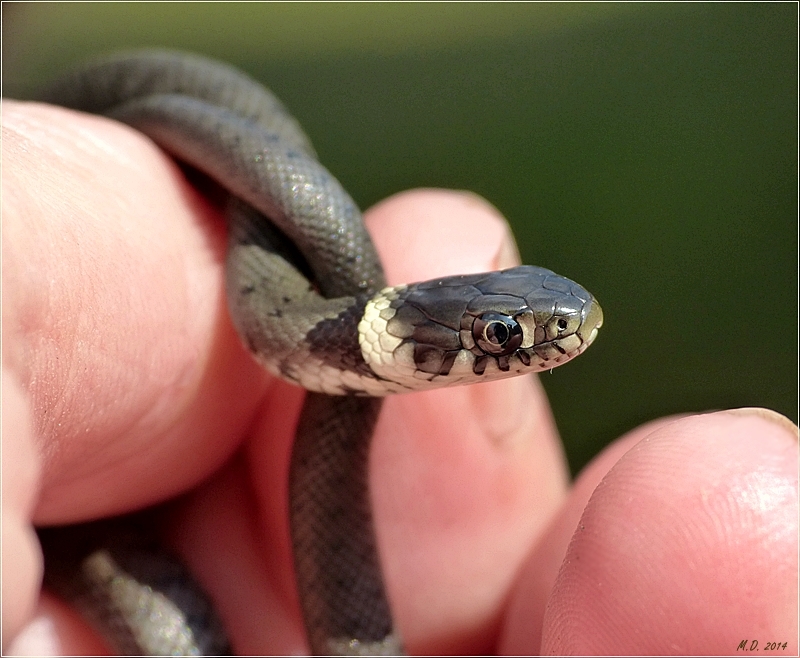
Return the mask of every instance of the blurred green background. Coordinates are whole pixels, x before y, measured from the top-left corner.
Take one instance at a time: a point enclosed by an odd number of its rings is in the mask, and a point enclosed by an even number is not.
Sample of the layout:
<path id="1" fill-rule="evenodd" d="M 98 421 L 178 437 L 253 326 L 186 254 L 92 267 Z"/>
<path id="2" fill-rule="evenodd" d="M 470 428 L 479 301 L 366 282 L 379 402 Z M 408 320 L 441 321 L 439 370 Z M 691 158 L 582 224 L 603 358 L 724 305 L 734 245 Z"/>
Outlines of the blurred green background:
<path id="1" fill-rule="evenodd" d="M 465 187 L 486 197 L 509 218 L 526 262 L 546 266 L 577 280 L 594 292 L 604 307 L 606 323 L 595 346 L 576 363 L 540 377 L 548 391 L 574 472 L 619 433 L 662 414 L 761 404 L 797 419 L 798 368 L 797 237 L 797 7 L 794 3 L 666 4 L 96 4 L 2 3 L 3 95 L 25 97 L 73 61 L 118 48 L 151 45 L 188 48 L 237 64 L 273 88 L 305 126 L 323 161 L 364 208 L 397 191 L 417 186 Z"/>

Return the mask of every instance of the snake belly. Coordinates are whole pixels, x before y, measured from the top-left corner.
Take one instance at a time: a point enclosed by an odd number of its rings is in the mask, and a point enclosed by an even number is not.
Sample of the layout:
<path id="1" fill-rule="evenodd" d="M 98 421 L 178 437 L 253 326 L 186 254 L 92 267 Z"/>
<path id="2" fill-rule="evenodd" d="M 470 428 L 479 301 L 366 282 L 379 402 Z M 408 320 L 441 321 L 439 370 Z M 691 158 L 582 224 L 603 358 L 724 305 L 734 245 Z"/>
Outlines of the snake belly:
<path id="1" fill-rule="evenodd" d="M 270 91 L 232 67 L 188 53 L 151 50 L 128 52 L 95 61 L 55 81 L 41 100 L 117 119 L 143 132 L 178 160 L 210 176 L 229 193 L 226 286 L 230 315 L 243 341 L 261 364 L 273 373 L 309 390 L 295 437 L 290 466 L 290 523 L 298 591 L 310 648 L 317 655 L 361 655 L 400 654 L 403 649 L 382 578 L 367 481 L 368 450 L 383 395 L 482 381 L 554 368 L 583 352 L 592 343 L 602 322 L 602 312 L 594 297 L 579 285 L 548 270 L 530 266 L 387 288 L 380 263 L 356 204 L 318 160 L 299 124 Z M 128 559 L 133 548 L 118 540 L 62 540 L 63 528 L 44 530 L 45 583 L 77 603 L 121 653 L 182 655 L 221 654 L 230 649 L 202 591 L 167 557 Z M 160 628 L 142 591 L 161 596 L 159 611 L 172 606 Z M 145 584 L 121 602 L 111 583 Z M 189 593 L 171 594 L 177 580 Z M 163 559 L 169 567 L 147 567 Z"/>

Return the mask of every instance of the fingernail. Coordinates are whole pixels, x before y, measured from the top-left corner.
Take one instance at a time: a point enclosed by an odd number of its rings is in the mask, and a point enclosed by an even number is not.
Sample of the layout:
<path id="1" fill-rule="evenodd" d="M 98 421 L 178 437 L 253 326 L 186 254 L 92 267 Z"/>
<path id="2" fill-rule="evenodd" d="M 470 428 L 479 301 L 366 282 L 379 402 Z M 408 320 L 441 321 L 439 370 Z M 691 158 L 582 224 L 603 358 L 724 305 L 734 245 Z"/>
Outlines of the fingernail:
<path id="1" fill-rule="evenodd" d="M 503 238 L 497 254 L 495 257 L 495 267 L 498 269 L 505 269 L 517 266 L 521 264 L 521 257 L 510 227 L 506 222 Z"/>
<path id="2" fill-rule="evenodd" d="M 505 216 L 489 201 L 476 193 L 466 190 L 461 190 L 460 192 L 468 205 L 475 206 L 483 215 L 487 214 L 494 217 L 502 227 L 502 235 L 499 247 L 492 261 L 491 268 L 496 269 L 505 269 L 515 267 L 521 264 L 521 257 L 512 231 Z"/>
<path id="3" fill-rule="evenodd" d="M 739 416 L 754 417 L 758 417 L 773 423 L 792 434 L 796 440 L 800 440 L 800 429 L 787 417 L 775 411 L 769 409 L 757 407 L 745 407 L 734 409 L 726 410 L 726 413 Z"/>
<path id="4" fill-rule="evenodd" d="M 492 261 L 492 268 L 499 270 L 503 270 L 522 264 L 522 260 L 517 247 L 517 242 L 505 216 L 490 202 L 474 192 L 464 191 L 463 193 L 468 203 L 474 204 L 480 208 L 484 212 L 488 211 L 502 226 L 502 235 L 500 239 L 500 245 Z"/>

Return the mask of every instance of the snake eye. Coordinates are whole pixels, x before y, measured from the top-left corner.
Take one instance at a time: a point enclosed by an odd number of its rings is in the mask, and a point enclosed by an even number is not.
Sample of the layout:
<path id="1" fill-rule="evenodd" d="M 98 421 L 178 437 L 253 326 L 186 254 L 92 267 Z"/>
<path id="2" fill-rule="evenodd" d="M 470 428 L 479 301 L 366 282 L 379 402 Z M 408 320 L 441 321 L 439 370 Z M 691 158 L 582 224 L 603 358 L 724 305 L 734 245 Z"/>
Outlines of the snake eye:
<path id="1" fill-rule="evenodd" d="M 513 318 L 503 314 L 489 312 L 477 317 L 473 323 L 472 332 L 475 343 L 486 353 L 496 356 L 504 356 L 512 353 L 522 344 L 523 334 L 521 325 Z"/>

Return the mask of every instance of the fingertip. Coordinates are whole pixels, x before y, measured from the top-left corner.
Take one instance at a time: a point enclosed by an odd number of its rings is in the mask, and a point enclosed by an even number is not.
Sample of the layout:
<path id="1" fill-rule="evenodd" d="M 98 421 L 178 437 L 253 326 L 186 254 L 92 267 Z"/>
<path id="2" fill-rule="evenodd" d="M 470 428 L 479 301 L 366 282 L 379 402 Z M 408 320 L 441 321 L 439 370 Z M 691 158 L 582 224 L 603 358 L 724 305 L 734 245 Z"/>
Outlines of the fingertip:
<path id="1" fill-rule="evenodd" d="M 389 282 L 393 285 L 456 274 L 466 274 L 512 267 L 519 264 L 520 257 L 508 223 L 498 210 L 483 198 L 471 192 L 433 189 L 417 189 L 396 194 L 370 208 L 365 214 L 366 223 L 381 255 Z"/>
<path id="2" fill-rule="evenodd" d="M 797 613 L 797 443 L 788 441 L 785 427 L 759 414 L 721 412 L 685 417 L 659 426 L 623 456 L 597 487 L 572 538 L 545 615 L 542 650 L 546 653 L 637 654 L 657 652 L 667 645 L 682 653 L 730 653 L 732 638 L 745 626 L 751 636 L 785 635 Z"/>

